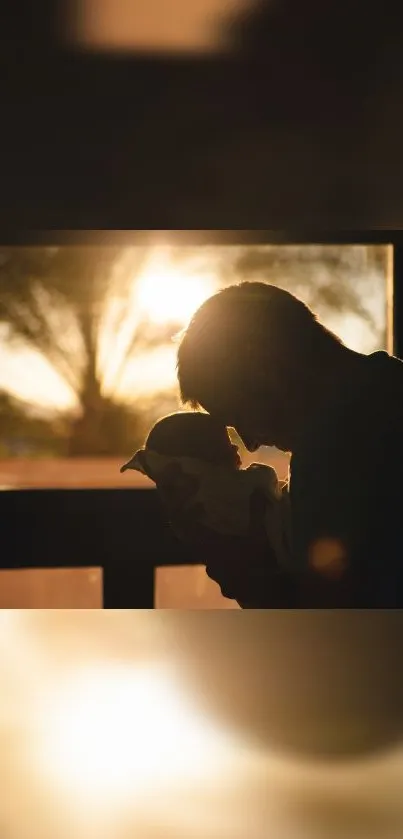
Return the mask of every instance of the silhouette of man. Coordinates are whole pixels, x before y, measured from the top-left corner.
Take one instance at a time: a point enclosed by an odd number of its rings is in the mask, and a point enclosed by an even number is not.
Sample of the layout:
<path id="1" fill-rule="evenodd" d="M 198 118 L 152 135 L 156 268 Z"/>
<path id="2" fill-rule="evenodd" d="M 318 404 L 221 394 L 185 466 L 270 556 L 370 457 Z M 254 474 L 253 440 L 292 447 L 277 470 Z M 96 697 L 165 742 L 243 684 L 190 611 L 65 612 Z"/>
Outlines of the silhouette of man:
<path id="1" fill-rule="evenodd" d="M 316 318 L 312 310 L 291 294 L 270 284 L 249 282 L 225 288 L 208 299 L 195 314 L 183 336 L 178 349 L 178 377 L 183 403 L 203 409 L 236 430 L 251 453 L 261 445 L 274 446 L 291 454 L 289 483 L 292 565 L 294 570 L 287 575 L 274 564 L 262 527 L 264 504 L 258 495 L 253 499 L 250 534 L 245 538 L 220 537 L 188 522 L 189 545 L 206 565 L 208 575 L 220 585 L 222 593 L 247 608 L 400 608 L 403 604 L 403 492 L 400 480 L 403 466 L 403 363 L 383 351 L 365 355 L 350 350 Z"/>

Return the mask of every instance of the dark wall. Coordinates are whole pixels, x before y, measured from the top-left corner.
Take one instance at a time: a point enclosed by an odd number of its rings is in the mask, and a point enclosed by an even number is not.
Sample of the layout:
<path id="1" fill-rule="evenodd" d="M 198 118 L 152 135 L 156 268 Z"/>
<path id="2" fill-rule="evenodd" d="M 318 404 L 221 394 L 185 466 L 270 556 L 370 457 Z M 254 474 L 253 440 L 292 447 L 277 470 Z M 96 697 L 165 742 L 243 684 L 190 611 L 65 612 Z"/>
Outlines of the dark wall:
<path id="1" fill-rule="evenodd" d="M 227 36 L 236 49 L 231 57 L 199 60 L 130 59 L 81 55 L 29 45 L 9 54 L 7 100 L 3 108 L 1 198 L 4 226 L 84 228 L 159 227 L 325 228 L 354 229 L 401 226 L 403 216 L 401 149 L 403 145 L 402 95 L 403 91 L 402 9 L 400 4 L 369 5 L 361 0 L 337 3 L 333 0 L 281 0 L 256 4 L 254 12 Z"/>

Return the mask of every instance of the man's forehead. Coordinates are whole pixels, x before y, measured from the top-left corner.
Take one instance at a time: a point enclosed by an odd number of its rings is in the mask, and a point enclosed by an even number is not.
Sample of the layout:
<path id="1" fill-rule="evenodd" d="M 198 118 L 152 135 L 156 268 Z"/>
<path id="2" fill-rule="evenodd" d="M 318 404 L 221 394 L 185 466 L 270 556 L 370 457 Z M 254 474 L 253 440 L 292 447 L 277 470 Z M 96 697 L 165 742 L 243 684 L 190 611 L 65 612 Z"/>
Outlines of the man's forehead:
<path id="1" fill-rule="evenodd" d="M 203 403 L 204 409 L 218 422 L 225 426 L 232 425 L 238 412 L 237 405 L 221 399 L 211 399 Z"/>

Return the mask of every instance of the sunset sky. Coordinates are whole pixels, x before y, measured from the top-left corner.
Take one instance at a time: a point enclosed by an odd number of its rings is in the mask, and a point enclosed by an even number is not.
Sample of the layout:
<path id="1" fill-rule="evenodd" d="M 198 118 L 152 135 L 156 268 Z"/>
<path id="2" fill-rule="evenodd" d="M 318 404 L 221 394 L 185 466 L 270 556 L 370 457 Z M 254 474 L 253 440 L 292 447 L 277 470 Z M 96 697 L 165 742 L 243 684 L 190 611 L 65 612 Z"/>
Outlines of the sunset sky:
<path id="1" fill-rule="evenodd" d="M 172 321 L 177 325 L 172 334 L 185 325 L 199 305 L 218 288 L 218 280 L 211 265 L 207 262 L 206 268 L 199 267 L 189 274 L 186 262 L 182 271 L 170 264 L 169 257 L 156 251 L 151 257 L 142 274 L 135 284 L 133 298 L 128 302 L 127 335 L 112 335 L 114 357 L 107 353 L 110 340 L 107 322 L 104 334 L 107 357 L 105 362 L 106 376 L 105 385 L 112 379 L 120 358 L 119 351 L 136 326 L 137 322 L 143 318 L 158 326 Z M 11 349 L 0 338 L 0 385 L 30 403 L 52 408 L 71 408 L 74 404 L 73 393 L 43 356 L 29 349 Z M 124 371 L 121 390 L 124 397 L 149 395 L 160 389 L 173 388 L 175 384 L 175 344 L 171 342 L 145 353 L 139 353 Z"/>
<path id="2" fill-rule="evenodd" d="M 106 389 L 111 386 L 125 342 L 142 319 L 161 327 L 174 322 L 172 334 L 185 325 L 199 305 L 223 284 L 223 261 L 222 250 L 209 248 L 183 260 L 183 264 L 173 260 L 169 248 L 157 248 L 152 251 L 146 264 L 133 286 L 133 294 L 127 305 L 127 321 L 118 335 L 106 322 L 101 338 L 100 350 L 104 365 L 104 385 Z M 34 405 L 58 409 L 74 407 L 74 395 L 44 357 L 28 348 L 12 349 L 0 338 L 0 386 Z M 120 395 L 126 399 L 150 397 L 154 392 L 176 388 L 176 345 L 171 341 L 146 352 L 139 352 L 124 370 L 120 385 Z M 334 314 L 322 317 L 326 324 L 340 335 L 351 348 L 367 352 L 378 349 L 371 326 L 362 316 L 344 314 L 340 316 Z M 386 289 L 384 278 L 364 275 L 355 279 L 364 306 L 372 314 L 377 325 L 382 327 L 385 323 Z M 230 264 L 236 249 L 227 249 Z M 321 280 L 320 271 L 312 283 Z M 308 291 L 301 288 L 302 299 Z"/>

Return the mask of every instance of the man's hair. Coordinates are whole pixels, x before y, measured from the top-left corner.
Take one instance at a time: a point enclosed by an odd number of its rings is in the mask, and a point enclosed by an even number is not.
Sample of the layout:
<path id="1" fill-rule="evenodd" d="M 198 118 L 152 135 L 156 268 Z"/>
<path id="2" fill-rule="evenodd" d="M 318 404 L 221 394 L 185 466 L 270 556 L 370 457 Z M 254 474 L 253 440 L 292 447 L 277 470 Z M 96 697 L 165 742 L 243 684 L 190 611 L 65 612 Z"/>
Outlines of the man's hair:
<path id="1" fill-rule="evenodd" d="M 205 301 L 195 313 L 187 328 L 181 335 L 177 356 L 177 371 L 182 402 L 196 408 L 202 406 L 204 398 L 208 399 L 232 388 L 247 387 L 253 369 L 258 369 L 267 363 L 282 370 L 299 370 L 329 356 L 342 342 L 320 322 L 308 306 L 292 294 L 276 286 L 261 282 L 243 282 L 223 289 Z"/>

